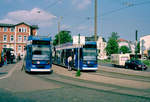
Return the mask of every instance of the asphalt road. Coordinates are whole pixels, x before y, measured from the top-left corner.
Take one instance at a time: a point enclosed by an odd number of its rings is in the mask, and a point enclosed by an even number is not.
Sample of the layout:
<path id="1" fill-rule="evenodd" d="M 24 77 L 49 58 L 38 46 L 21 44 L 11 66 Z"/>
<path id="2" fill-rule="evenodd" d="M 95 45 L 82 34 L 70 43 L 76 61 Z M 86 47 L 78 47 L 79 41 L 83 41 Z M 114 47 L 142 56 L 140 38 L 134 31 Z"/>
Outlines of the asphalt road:
<path id="1" fill-rule="evenodd" d="M 108 67 L 117 68 L 124 68 L 122 67 L 118 67 L 120 66 L 115 67 L 111 64 L 103 63 L 99 63 L 100 65 Z M 150 72 L 150 68 L 149 67 L 146 71 L 145 69 L 145 72 Z M 132 69 L 127 69 L 130 70 L 134 70 Z M 141 71 L 140 69 L 139 71 Z"/>
<path id="2" fill-rule="evenodd" d="M 123 87 L 119 87 L 102 83 L 95 83 L 91 81 L 80 80 L 61 75 L 57 74 L 54 69 L 54 73 L 50 74 L 37 73 L 36 75 L 35 73 L 31 74 L 26 73 L 23 71 L 21 71 L 21 62 L 16 65 L 11 69 L 15 69 L 10 76 L 7 77 L 3 79 L 0 79 L 0 102 L 150 102 L 150 98 L 137 96 L 135 95 L 123 94 L 116 92 L 100 89 L 95 88 L 99 86 L 103 87 L 107 86 L 112 87 L 116 87 L 121 89 Z M 97 86 L 92 88 L 87 86 L 92 85 L 90 84 Z"/>
<path id="3" fill-rule="evenodd" d="M 0 101 L 3 102 L 149 102 L 150 100 L 138 97 L 129 96 L 117 94 L 100 91 L 93 90 L 81 88 L 69 86 L 65 86 L 65 87 L 57 89 L 51 90 L 44 90 L 32 92 L 18 93 L 12 93 L 2 89 L 0 91 L 1 96 L 0 97 Z"/>
<path id="4" fill-rule="evenodd" d="M 109 101 L 114 102 L 148 102 L 150 101 L 149 98 L 145 98 L 141 97 L 131 96 L 129 95 L 116 93 L 102 90 L 96 90 L 84 87 L 77 86 L 64 83 L 58 81 L 52 80 L 48 79 L 50 80 L 46 80 L 47 82 L 55 84 L 60 86 L 59 88 L 40 90 L 39 88 L 38 90 L 30 91 L 23 90 L 20 92 L 21 91 L 14 92 L 12 92 L 16 90 L 9 90 L 0 89 L 0 94 L 1 94 L 0 98 L 0 102 L 111 102 Z M 54 74 L 52 75 L 49 76 L 51 77 L 58 76 Z M 30 75 L 34 77 L 40 76 L 38 75 Z"/>

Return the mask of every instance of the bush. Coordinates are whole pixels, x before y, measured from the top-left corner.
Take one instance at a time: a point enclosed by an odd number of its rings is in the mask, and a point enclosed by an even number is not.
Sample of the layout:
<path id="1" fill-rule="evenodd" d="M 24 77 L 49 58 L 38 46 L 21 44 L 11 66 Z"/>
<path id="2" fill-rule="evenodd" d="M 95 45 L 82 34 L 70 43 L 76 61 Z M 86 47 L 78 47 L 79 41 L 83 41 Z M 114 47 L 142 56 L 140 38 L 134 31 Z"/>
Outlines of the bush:
<path id="1" fill-rule="evenodd" d="M 142 60 L 143 63 L 149 67 L 150 67 L 150 60 Z"/>

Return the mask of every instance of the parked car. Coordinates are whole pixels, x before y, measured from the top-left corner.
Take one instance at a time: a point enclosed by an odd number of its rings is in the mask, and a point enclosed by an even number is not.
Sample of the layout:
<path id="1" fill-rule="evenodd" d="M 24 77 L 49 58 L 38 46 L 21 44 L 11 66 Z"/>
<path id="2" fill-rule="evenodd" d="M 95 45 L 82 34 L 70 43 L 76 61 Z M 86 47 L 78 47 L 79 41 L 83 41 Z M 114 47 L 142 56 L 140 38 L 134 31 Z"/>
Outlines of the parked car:
<path id="1" fill-rule="evenodd" d="M 127 60 L 125 63 L 125 68 L 131 68 L 136 70 L 140 70 L 138 69 L 142 70 L 146 70 L 147 68 L 147 66 L 139 60 Z"/>

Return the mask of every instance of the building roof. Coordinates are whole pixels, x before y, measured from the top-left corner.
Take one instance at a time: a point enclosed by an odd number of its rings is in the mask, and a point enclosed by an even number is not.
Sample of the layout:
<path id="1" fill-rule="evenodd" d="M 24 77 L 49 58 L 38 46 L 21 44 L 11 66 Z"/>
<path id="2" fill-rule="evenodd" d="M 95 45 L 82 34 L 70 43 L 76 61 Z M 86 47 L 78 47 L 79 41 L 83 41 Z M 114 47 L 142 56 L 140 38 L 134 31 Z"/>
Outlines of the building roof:
<path id="1" fill-rule="evenodd" d="M 0 27 L 12 27 L 22 24 L 24 24 L 31 27 L 33 29 L 38 29 L 38 26 L 36 25 L 28 25 L 27 23 L 23 22 L 16 24 L 12 24 L 0 23 Z"/>
<path id="2" fill-rule="evenodd" d="M 150 33 L 149 35 L 146 35 L 139 38 L 141 39 L 145 38 L 150 37 Z"/>
<path id="3" fill-rule="evenodd" d="M 11 27 L 15 25 L 11 24 L 0 23 L 0 27 Z"/>
<path id="4" fill-rule="evenodd" d="M 121 38 L 116 41 L 120 42 L 129 42 L 126 40 Z"/>

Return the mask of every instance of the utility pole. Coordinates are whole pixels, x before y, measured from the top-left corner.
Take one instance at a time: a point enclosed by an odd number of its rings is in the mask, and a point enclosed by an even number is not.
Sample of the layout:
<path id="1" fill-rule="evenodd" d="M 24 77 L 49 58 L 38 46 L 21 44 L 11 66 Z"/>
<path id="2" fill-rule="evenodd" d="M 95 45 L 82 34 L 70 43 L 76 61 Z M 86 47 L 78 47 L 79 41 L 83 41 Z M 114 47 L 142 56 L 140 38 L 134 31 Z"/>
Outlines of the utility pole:
<path id="1" fill-rule="evenodd" d="M 60 31 L 60 22 L 62 18 L 62 16 L 60 16 L 60 18 L 58 20 L 58 43 L 60 46 L 60 33 L 59 35 Z"/>
<path id="2" fill-rule="evenodd" d="M 78 47 L 79 45 L 78 52 L 78 69 L 76 73 L 76 76 L 80 76 L 81 75 L 80 70 L 80 45 L 81 47 L 80 40 L 80 33 L 78 36 Z"/>
<path id="3" fill-rule="evenodd" d="M 94 26 L 95 24 L 94 29 L 95 41 L 97 41 L 97 0 L 95 0 L 95 13 Z"/>
<path id="4" fill-rule="evenodd" d="M 137 44 L 138 32 L 138 30 L 136 30 L 135 35 L 136 44 L 135 51 L 135 56 L 137 60 L 137 50 L 138 52 Z"/>

